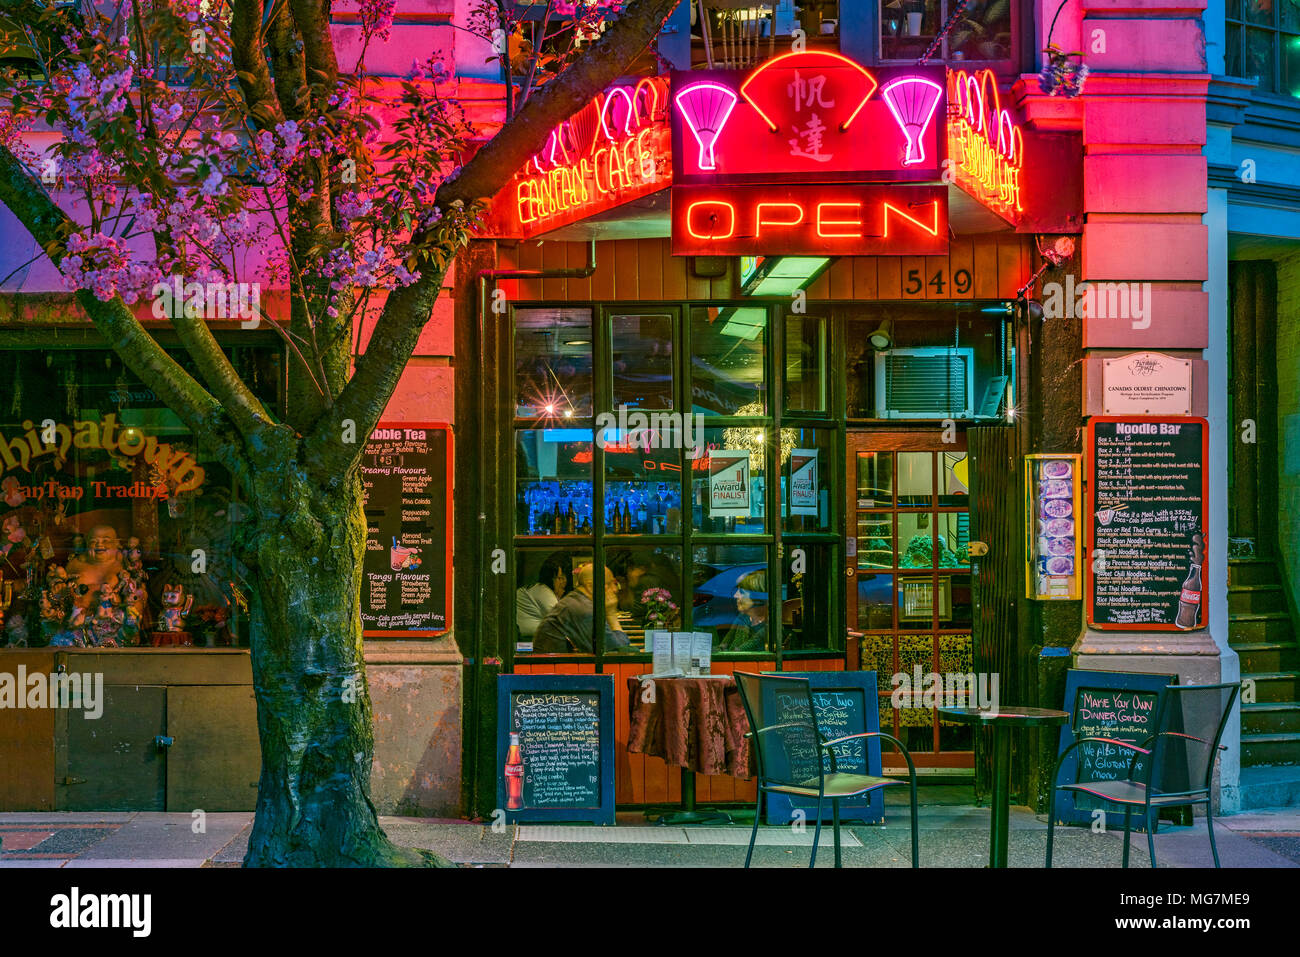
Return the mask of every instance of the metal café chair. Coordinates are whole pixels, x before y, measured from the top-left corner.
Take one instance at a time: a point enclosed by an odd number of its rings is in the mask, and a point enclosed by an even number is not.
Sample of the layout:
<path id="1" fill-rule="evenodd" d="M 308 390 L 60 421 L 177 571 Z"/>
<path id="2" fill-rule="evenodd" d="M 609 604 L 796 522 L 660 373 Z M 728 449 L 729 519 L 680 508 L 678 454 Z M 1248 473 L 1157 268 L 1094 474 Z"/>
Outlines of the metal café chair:
<path id="1" fill-rule="evenodd" d="M 912 867 L 919 867 L 917 788 L 915 767 L 907 748 L 895 737 L 881 732 L 862 732 L 828 740 L 819 733 L 810 682 L 804 678 L 734 672 L 734 676 L 751 729 L 745 737 L 753 741 L 758 783 L 754 825 L 744 866 L 749 868 L 762 814 L 763 796 L 769 791 L 817 799 L 816 825 L 809 867 L 814 867 L 820 834 L 824 799 L 831 801 L 836 868 L 841 867 L 839 802 L 903 781 L 838 771 L 835 746 L 854 739 L 878 737 L 892 742 L 908 764 L 911 799 Z M 825 757 L 829 757 L 830 771 L 826 771 Z"/>
<path id="2" fill-rule="evenodd" d="M 1062 752 L 1051 779 L 1055 785 L 1065 758 L 1076 748 L 1086 744 L 1108 744 L 1131 752 L 1126 779 L 1089 781 L 1054 786 L 1049 800 L 1049 827 L 1045 866 L 1052 866 L 1056 793 L 1062 790 L 1076 791 L 1124 809 L 1123 867 L 1128 868 L 1132 813 L 1140 808 L 1145 821 L 1152 868 L 1157 867 L 1154 839 L 1156 816 L 1161 808 L 1205 804 L 1207 827 L 1215 868 L 1220 867 L 1214 835 L 1210 793 L 1215 757 L 1226 748 L 1219 743 L 1239 690 L 1238 684 L 1167 686 L 1157 714 L 1156 731 L 1139 745 L 1103 737 L 1079 737 Z M 1133 778 L 1142 757 L 1141 781 Z"/>

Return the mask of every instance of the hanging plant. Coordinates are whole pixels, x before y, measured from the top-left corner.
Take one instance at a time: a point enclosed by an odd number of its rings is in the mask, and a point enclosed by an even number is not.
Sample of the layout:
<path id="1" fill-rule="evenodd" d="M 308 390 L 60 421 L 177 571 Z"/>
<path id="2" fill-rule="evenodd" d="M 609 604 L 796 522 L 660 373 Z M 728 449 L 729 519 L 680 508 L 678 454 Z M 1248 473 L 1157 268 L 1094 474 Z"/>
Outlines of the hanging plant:
<path id="1" fill-rule="evenodd" d="M 1072 62 L 1071 57 L 1082 57 L 1082 51 L 1066 53 L 1052 43 L 1043 52 L 1047 54 L 1048 61 L 1039 75 L 1040 90 L 1050 96 L 1062 95 L 1068 98 L 1076 97 L 1081 93 L 1089 71 L 1085 64 Z"/>

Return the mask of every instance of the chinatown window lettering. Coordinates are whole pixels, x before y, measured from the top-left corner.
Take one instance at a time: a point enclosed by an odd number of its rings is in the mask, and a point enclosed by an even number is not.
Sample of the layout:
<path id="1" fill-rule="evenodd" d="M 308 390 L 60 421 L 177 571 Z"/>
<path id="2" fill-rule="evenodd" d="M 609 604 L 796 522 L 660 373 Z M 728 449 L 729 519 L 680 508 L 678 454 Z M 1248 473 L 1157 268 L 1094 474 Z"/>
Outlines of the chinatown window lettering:
<path id="1" fill-rule="evenodd" d="M 950 72 L 948 78 L 948 97 L 954 113 L 948 128 L 949 154 L 958 184 L 1005 217 L 1013 217 L 1022 211 L 1020 175 L 1023 164 L 1023 136 L 1007 110 L 1001 108 L 996 78 L 990 69 L 974 75 L 961 71 Z"/>
<path id="2" fill-rule="evenodd" d="M 516 218 L 527 233 L 549 229 L 662 188 L 670 178 L 670 137 L 663 104 L 667 101 L 660 78 L 643 78 L 635 88 L 612 87 L 554 130 L 542 151 L 531 159 L 517 177 L 514 194 Z"/>
<path id="3" fill-rule="evenodd" d="M 97 449 L 131 458 L 143 454 L 143 459 L 170 482 L 174 482 L 177 493 L 197 489 L 204 482 L 204 470 L 191 455 L 133 427 L 120 428 L 116 414 L 109 413 L 99 420 L 77 421 L 70 426 L 61 423 L 54 425 L 55 442 L 43 443 L 38 426 L 29 419 L 22 422 L 25 433 L 22 437 L 11 439 L 0 432 L 0 475 L 20 469 L 30 472 L 33 460 L 53 453 L 56 468 L 68 459 L 71 447 L 86 450 Z M 41 498 L 48 486 L 39 484 L 26 494 L 33 498 Z"/>

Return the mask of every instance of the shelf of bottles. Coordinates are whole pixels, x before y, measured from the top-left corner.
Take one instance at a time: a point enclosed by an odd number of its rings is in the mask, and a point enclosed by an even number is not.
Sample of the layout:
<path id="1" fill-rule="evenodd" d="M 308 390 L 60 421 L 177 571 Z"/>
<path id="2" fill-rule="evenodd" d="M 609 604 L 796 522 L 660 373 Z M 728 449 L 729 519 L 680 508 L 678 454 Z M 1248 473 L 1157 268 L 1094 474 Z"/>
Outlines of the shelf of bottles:
<path id="1" fill-rule="evenodd" d="M 519 499 L 518 534 L 530 536 L 565 535 L 590 535 L 593 530 L 595 500 L 592 483 L 585 481 L 534 481 L 523 484 Z M 607 481 L 605 491 L 605 535 L 630 534 L 655 535 L 679 533 L 681 528 L 681 491 L 675 483 L 636 481 Z"/>

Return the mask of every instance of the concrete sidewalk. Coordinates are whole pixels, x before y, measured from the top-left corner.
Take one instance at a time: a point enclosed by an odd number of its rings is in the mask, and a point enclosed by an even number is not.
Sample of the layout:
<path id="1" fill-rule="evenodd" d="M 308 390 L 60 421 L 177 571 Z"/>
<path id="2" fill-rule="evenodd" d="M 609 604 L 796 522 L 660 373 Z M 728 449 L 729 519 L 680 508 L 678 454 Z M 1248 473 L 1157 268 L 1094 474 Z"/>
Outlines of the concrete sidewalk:
<path id="1" fill-rule="evenodd" d="M 731 826 L 664 827 L 648 823 L 639 812 L 619 813 L 617 827 L 518 825 L 495 831 L 491 827 L 464 821 L 390 817 L 380 819 L 395 843 L 430 849 L 461 865 L 492 867 L 739 867 L 743 864 L 753 812 L 740 811 Z M 108 812 L 44 813 L 0 813 L 0 868 L 236 867 L 243 860 L 252 819 L 251 813 L 209 813 L 199 834 L 189 813 Z M 1216 820 L 1216 838 L 1223 867 L 1300 867 L 1300 806 L 1248 812 Z M 984 867 L 988 856 L 989 809 L 968 805 L 926 805 L 919 810 L 922 867 Z M 884 826 L 845 825 L 842 834 L 845 867 L 910 867 L 910 832 L 907 811 L 890 802 Z M 1123 832 L 1095 833 L 1084 827 L 1057 828 L 1054 867 L 1120 867 Z M 1155 840 L 1161 867 L 1211 867 L 1212 861 L 1203 817 L 1192 827 L 1161 826 Z M 802 834 L 789 827 L 761 828 L 753 864 L 764 867 L 805 867 L 814 830 L 809 825 Z M 1043 867 L 1046 841 L 1046 819 L 1021 806 L 1011 808 L 1009 854 L 1012 867 Z M 1145 833 L 1133 834 L 1130 866 L 1149 867 Z M 823 828 L 817 866 L 833 866 L 830 826 Z"/>

